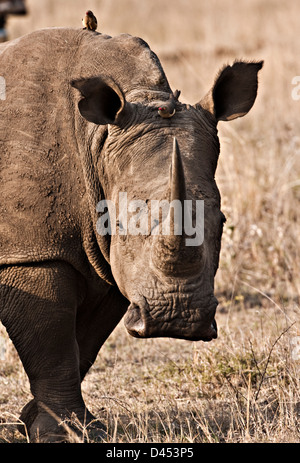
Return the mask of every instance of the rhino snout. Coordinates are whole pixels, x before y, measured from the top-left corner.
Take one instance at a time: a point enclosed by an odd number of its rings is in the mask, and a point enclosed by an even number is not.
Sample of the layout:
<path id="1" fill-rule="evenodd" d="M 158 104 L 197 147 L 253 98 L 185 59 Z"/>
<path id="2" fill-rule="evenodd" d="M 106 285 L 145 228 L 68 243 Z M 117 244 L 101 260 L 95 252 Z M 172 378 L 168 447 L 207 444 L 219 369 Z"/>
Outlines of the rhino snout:
<path id="1" fill-rule="evenodd" d="M 210 341 L 217 338 L 217 325 L 214 316 L 217 304 L 217 300 L 213 297 L 213 302 L 205 312 L 211 314 L 203 320 L 190 320 L 179 314 L 176 318 L 166 320 L 163 315 L 162 319 L 151 316 L 151 308 L 146 302 L 139 305 L 133 302 L 128 309 L 124 321 L 126 329 L 131 336 L 139 338 L 164 337 L 168 337 L 188 340 L 193 341 Z M 196 309 L 195 312 L 200 311 L 200 309 Z"/>
<path id="2" fill-rule="evenodd" d="M 133 303 L 129 306 L 129 307 L 125 317 L 125 326 L 130 335 L 134 337 L 141 338 L 147 337 L 146 334 L 146 326 L 144 321 L 142 317 L 142 312 L 140 308 L 137 304 Z"/>

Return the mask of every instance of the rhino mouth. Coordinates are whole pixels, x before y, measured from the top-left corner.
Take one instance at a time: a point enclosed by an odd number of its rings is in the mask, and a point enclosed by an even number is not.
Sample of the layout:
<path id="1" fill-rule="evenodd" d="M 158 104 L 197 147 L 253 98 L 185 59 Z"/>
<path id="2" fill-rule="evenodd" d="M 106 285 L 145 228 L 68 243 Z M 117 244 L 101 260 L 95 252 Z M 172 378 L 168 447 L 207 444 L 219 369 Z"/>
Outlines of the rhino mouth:
<path id="1" fill-rule="evenodd" d="M 213 296 L 212 301 L 209 306 L 205 306 L 205 311 L 198 308 L 188 312 L 194 314 L 194 317 L 180 315 L 180 313 L 186 314 L 187 312 L 182 307 L 178 307 L 176 311 L 178 315 L 171 317 L 164 317 L 167 313 L 167 311 L 160 316 L 157 315 L 157 307 L 152 308 L 146 301 L 138 304 L 134 302 L 131 303 L 126 313 L 124 321 L 125 326 L 129 334 L 134 337 L 139 338 L 167 337 L 187 340 L 192 341 L 203 341 L 207 342 L 217 338 L 217 325 L 214 316 L 218 302 Z M 199 319 L 200 317 L 196 315 L 203 312 L 206 312 L 205 320 Z"/>

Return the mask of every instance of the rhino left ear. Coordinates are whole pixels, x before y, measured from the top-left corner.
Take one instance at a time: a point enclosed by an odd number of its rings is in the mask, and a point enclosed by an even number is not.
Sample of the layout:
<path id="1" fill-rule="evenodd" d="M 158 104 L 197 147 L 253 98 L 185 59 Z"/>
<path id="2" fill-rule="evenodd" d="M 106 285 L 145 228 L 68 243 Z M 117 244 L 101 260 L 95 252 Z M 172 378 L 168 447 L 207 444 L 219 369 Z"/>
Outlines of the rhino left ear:
<path id="1" fill-rule="evenodd" d="M 82 116 L 88 121 L 99 125 L 116 124 L 119 117 L 124 110 L 126 102 L 124 94 L 118 85 L 109 77 L 95 76 L 97 77 L 85 78 L 71 81 L 71 86 L 79 90 L 83 98 L 78 103 L 79 110 Z"/>
<path id="2" fill-rule="evenodd" d="M 217 121 L 229 121 L 243 116 L 249 112 L 255 101 L 257 95 L 258 83 L 258 73 L 263 65 L 263 61 L 258 62 L 236 62 L 231 66 L 224 67 L 219 74 L 212 89 L 208 93 L 200 102 L 201 107 L 210 112 L 214 115 Z"/>

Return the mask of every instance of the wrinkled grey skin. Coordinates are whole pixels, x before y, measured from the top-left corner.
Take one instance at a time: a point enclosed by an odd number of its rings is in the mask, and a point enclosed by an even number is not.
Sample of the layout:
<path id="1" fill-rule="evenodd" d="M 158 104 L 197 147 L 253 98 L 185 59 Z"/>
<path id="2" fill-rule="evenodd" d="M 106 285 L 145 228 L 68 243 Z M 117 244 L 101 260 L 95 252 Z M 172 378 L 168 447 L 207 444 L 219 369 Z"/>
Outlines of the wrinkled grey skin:
<path id="1" fill-rule="evenodd" d="M 217 270 L 224 217 L 220 210 L 220 197 L 214 178 L 219 152 L 217 123 L 247 114 L 254 103 L 257 91 L 257 74 L 263 63 L 238 63 L 224 68 L 205 97 L 192 107 L 176 101 L 176 114 L 167 120 L 159 116 L 157 108 L 169 98 L 172 92 L 158 59 L 141 39 L 123 35 L 114 38 L 82 30 L 56 28 L 38 31 L 0 47 L 0 70 L 6 81 L 6 100 L 0 103 L 0 316 L 19 354 L 29 379 L 34 399 L 24 407 L 21 416 L 27 427 L 31 440 L 49 442 L 65 440 L 64 430 L 53 417 L 67 418 L 73 411 L 83 423 L 92 420 L 81 396 L 81 381 L 93 363 L 101 346 L 126 312 L 125 325 L 132 336 L 143 337 L 165 336 L 208 341 L 218 336 L 214 319 L 217 302 L 214 296 L 214 277 Z M 186 247 L 181 236 L 126 235 L 100 236 L 96 227 L 99 214 L 95 208 L 100 200 L 109 199 L 118 204 L 119 191 L 128 193 L 128 202 L 135 198 L 146 201 L 165 199 L 205 199 L 205 237 L 202 246 Z"/>

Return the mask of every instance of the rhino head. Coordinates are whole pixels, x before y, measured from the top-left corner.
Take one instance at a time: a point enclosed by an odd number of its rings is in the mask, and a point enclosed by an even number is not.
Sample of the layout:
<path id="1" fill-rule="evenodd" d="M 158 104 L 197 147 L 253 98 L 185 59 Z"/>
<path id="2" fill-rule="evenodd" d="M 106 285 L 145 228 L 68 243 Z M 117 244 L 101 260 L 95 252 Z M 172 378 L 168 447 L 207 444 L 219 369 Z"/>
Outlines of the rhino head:
<path id="1" fill-rule="evenodd" d="M 218 267 L 221 238 L 225 218 L 220 209 L 220 196 L 215 180 L 215 174 L 219 153 L 217 127 L 218 121 L 228 121 L 245 115 L 251 108 L 256 98 L 258 83 L 257 75 L 263 63 L 236 62 L 231 66 L 227 66 L 219 73 L 212 88 L 202 100 L 193 106 L 180 103 L 177 98 L 171 98 L 174 106 L 169 117 L 162 117 L 157 108 L 170 101 L 170 91 L 144 88 L 124 92 L 116 82 L 110 78 L 99 76 L 73 81 L 71 85 L 80 91 L 79 111 L 88 122 L 107 127 L 107 133 L 103 139 L 97 168 L 103 192 L 102 202 L 98 204 L 99 220 L 97 228 L 100 247 L 110 265 L 114 279 L 121 292 L 130 302 L 125 318 L 125 325 L 129 333 L 136 337 L 171 337 L 184 339 L 209 341 L 218 336 L 215 315 L 218 302 L 214 295 L 214 278 Z M 153 214 L 155 207 L 163 204 L 174 205 L 157 214 Z M 167 232 L 163 228 L 164 224 L 168 224 Z M 188 228 L 186 223 L 190 219 Z"/>

